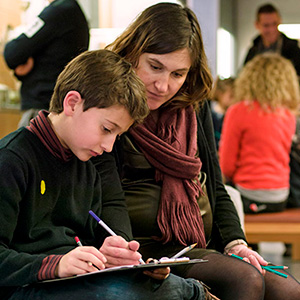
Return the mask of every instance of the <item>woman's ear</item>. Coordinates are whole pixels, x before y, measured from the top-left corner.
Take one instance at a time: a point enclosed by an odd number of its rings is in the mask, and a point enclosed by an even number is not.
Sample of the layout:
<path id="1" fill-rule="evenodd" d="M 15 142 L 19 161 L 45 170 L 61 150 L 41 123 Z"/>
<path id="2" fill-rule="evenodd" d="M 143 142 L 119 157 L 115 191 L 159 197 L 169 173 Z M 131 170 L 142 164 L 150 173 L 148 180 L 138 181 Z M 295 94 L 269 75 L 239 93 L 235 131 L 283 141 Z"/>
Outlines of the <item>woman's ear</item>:
<path id="1" fill-rule="evenodd" d="M 68 116 L 73 115 L 74 112 L 77 106 L 83 102 L 83 100 L 81 97 L 80 93 L 76 91 L 69 91 L 65 97 L 64 100 L 63 104 L 64 108 L 64 113 Z"/>

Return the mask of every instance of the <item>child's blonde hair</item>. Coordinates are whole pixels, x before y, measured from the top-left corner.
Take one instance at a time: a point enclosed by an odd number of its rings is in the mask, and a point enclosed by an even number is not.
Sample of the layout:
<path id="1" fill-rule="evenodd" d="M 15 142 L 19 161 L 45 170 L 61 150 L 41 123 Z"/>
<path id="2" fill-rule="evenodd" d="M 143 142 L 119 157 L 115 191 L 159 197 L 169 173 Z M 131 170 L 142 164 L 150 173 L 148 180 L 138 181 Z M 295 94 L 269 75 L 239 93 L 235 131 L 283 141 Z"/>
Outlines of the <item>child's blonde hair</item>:
<path id="1" fill-rule="evenodd" d="M 245 100 L 252 101 L 258 101 L 263 108 L 270 109 L 273 111 L 277 108 L 284 107 L 292 111 L 297 111 L 299 104 L 300 96 L 298 79 L 295 68 L 289 60 L 275 53 L 265 53 L 256 56 L 245 65 L 237 79 L 235 81 L 235 101 L 241 101 Z"/>

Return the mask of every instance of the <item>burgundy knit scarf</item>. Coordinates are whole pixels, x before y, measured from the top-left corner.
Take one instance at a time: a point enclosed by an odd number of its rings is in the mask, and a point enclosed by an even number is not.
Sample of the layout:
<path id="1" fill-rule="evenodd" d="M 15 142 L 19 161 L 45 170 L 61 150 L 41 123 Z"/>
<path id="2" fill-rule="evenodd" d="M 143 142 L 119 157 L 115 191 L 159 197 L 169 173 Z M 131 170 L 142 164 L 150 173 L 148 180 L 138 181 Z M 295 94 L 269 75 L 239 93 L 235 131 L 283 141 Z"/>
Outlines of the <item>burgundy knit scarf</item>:
<path id="1" fill-rule="evenodd" d="M 197 201 L 197 197 L 202 193 L 201 186 L 198 179 L 201 167 L 201 162 L 199 158 L 195 157 L 197 152 L 197 124 L 195 112 L 191 106 L 185 109 L 171 110 L 166 108 L 161 110 L 158 122 L 154 121 L 150 114 L 143 123 L 129 130 L 133 137 L 148 161 L 153 165 L 156 170 L 156 181 L 162 181 L 161 199 L 157 219 L 158 225 L 162 234 L 161 241 L 165 243 L 175 240 L 183 245 L 191 244 L 198 242 L 197 247 L 206 248 L 204 228 L 202 219 Z"/>
<path id="2" fill-rule="evenodd" d="M 49 113 L 43 109 L 35 118 L 30 121 L 30 125 L 26 127 L 29 131 L 35 134 L 52 154 L 56 157 L 66 162 L 75 156 L 70 150 L 63 147 L 51 126 L 50 122 L 48 121 L 47 117 Z"/>

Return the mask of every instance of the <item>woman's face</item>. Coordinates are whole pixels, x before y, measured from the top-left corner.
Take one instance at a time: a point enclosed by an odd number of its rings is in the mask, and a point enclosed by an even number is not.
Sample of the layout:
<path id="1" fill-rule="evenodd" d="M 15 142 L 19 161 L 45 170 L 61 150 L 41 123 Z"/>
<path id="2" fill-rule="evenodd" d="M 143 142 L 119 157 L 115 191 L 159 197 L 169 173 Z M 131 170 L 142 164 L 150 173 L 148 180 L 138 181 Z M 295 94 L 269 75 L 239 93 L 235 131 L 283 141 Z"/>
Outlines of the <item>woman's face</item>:
<path id="1" fill-rule="evenodd" d="M 136 72 L 137 74 L 145 84 L 147 92 L 147 100 L 150 110 L 154 110 L 158 108 L 174 96 L 185 82 L 187 75 L 191 66 L 191 59 L 187 48 L 186 48 L 165 54 L 160 54 L 144 53 L 140 56 Z"/>

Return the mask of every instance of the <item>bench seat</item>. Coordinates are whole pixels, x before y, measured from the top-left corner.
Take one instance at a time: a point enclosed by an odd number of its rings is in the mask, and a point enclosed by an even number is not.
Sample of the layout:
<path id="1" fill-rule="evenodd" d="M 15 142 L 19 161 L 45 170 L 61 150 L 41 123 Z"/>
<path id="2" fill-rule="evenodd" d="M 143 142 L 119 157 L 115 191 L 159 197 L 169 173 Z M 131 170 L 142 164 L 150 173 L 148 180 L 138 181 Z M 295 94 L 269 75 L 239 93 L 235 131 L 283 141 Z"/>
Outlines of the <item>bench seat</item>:
<path id="1" fill-rule="evenodd" d="M 292 244 L 292 260 L 300 260 L 300 208 L 293 208 L 291 209 L 286 209 L 285 211 L 276 213 L 269 213 L 247 214 L 245 216 L 245 231 L 248 242 L 254 244 L 265 241 L 279 242 L 283 242 L 288 244 Z"/>

